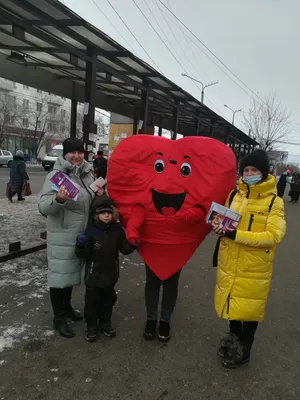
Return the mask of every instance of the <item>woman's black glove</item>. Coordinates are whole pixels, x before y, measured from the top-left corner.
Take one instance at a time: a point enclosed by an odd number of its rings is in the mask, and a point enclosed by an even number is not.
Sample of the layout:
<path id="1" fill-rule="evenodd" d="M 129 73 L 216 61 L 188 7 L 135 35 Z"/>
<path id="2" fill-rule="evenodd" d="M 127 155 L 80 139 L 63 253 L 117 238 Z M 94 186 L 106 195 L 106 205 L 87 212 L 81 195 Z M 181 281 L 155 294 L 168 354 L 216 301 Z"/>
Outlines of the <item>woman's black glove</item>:
<path id="1" fill-rule="evenodd" d="M 224 235 L 227 239 L 228 238 L 232 240 L 235 240 L 237 232 L 236 230 L 231 230 L 233 231 L 226 231 Z"/>

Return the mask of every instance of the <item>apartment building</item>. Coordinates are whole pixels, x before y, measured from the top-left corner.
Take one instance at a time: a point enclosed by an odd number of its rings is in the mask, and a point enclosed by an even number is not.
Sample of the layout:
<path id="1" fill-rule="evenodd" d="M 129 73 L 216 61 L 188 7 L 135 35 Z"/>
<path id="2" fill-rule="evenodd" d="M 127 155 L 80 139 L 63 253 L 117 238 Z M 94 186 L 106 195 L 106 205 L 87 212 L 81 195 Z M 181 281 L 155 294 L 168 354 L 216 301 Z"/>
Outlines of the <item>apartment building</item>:
<path id="1" fill-rule="evenodd" d="M 48 93 L 14 82 L 0 78 L 0 148 L 14 152 L 20 149 L 24 151 L 28 159 L 38 157 L 43 158 L 46 153 L 50 151 L 53 146 L 62 142 L 65 138 L 69 136 L 70 128 L 71 106 L 71 100 Z M 82 134 L 83 110 L 83 105 L 79 104 L 77 110 L 77 135 L 79 138 Z"/>

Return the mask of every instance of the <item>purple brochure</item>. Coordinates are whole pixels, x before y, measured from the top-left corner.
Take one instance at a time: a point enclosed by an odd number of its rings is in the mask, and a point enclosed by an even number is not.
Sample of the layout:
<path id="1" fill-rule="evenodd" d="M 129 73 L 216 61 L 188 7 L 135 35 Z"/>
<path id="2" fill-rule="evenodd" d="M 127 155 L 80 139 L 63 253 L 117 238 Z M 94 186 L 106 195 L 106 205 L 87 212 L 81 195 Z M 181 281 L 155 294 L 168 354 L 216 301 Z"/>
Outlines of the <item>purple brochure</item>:
<path id="1" fill-rule="evenodd" d="M 79 187 L 76 183 L 71 181 L 65 174 L 60 171 L 57 171 L 50 180 L 53 184 L 53 188 L 56 190 L 59 190 L 61 186 L 64 186 L 67 191 L 68 191 L 69 195 L 69 199 L 74 200 L 76 201 L 78 196 L 79 191 Z"/>

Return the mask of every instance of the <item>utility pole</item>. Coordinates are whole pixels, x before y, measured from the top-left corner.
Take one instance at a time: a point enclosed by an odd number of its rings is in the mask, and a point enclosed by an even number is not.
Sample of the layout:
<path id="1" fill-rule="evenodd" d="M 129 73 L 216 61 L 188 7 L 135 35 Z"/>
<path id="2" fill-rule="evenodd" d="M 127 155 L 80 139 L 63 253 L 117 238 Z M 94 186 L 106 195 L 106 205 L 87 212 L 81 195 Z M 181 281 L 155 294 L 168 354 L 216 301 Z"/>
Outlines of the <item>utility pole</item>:
<path id="1" fill-rule="evenodd" d="M 227 105 L 225 103 L 224 106 L 225 107 L 229 109 L 233 112 L 232 125 L 234 125 L 235 119 L 235 114 L 242 111 L 242 109 L 234 110 Z"/>
<path id="2" fill-rule="evenodd" d="M 201 101 L 204 105 L 204 90 L 209 87 L 214 85 L 218 84 L 218 81 L 207 84 L 206 85 L 204 84 L 200 81 L 184 73 L 181 74 L 181 75 L 190 79 L 201 84 L 202 88 L 201 95 Z"/>

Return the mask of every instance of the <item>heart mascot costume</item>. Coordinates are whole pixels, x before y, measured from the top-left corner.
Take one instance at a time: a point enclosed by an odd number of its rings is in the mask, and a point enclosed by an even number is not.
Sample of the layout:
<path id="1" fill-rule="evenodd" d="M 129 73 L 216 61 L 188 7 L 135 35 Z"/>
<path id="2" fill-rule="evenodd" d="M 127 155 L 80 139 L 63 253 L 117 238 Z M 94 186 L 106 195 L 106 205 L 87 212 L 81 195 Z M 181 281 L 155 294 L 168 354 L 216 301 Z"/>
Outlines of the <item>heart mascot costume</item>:
<path id="1" fill-rule="evenodd" d="M 172 140 L 158 136 L 142 135 L 136 135 L 123 140 L 114 151 L 109 160 L 108 169 L 108 193 L 118 207 L 128 240 L 133 243 L 139 242 L 138 252 L 151 270 L 159 279 L 166 280 L 184 266 L 212 228 L 204 221 L 213 201 L 223 205 L 230 191 L 236 186 L 236 159 L 231 149 L 221 142 L 207 137 L 189 137 L 177 140 Z"/>

